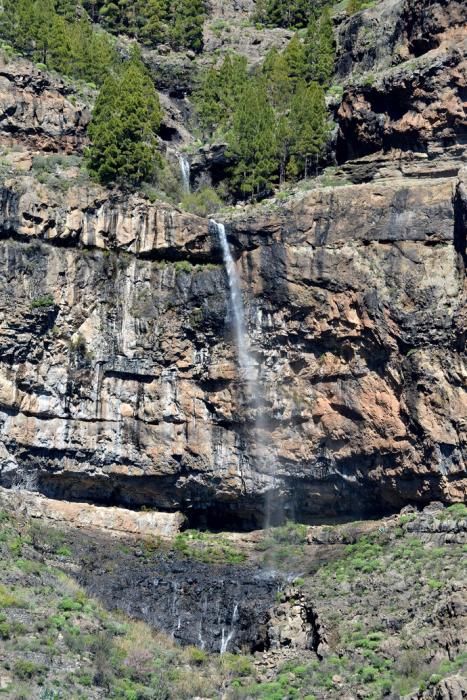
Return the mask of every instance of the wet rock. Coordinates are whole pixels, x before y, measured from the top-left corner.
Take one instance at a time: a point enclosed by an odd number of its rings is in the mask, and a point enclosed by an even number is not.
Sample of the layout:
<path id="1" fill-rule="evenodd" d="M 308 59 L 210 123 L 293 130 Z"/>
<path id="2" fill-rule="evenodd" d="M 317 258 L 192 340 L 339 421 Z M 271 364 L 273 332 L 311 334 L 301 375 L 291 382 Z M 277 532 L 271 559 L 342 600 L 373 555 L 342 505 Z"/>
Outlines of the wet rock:
<path id="1" fill-rule="evenodd" d="M 465 360 L 463 349 L 464 270 L 462 252 L 465 240 L 461 178 L 405 179 L 311 191 L 269 212 L 242 207 L 226 226 L 243 285 L 248 330 L 261 381 L 261 405 L 250 404 L 238 372 L 227 285 L 215 231 L 206 221 L 133 195 L 107 194 L 97 188 L 76 188 L 57 198 L 27 176 L 9 181 L 3 188 L 1 270 L 0 387 L 3 485 L 28 485 L 54 498 L 185 512 L 192 525 L 251 528 L 262 524 L 269 492 L 278 517 L 305 518 L 398 509 L 406 503 L 461 500 L 465 490 Z M 259 431 L 253 426 L 258 410 L 264 414 Z"/>
<path id="2" fill-rule="evenodd" d="M 169 633 L 179 644 L 194 645 L 212 652 L 234 652 L 247 648 L 252 651 L 265 649 L 269 643 L 267 630 L 270 610 L 281 582 L 272 575 L 250 567 L 217 566 L 184 559 L 168 558 L 161 554 L 154 557 L 150 564 L 142 559 L 133 560 L 128 566 L 115 571 L 108 565 L 101 568 L 94 565 L 83 568 L 80 581 L 92 595 L 98 596 L 109 608 L 122 610 L 134 618 L 143 620 L 157 629 Z"/>

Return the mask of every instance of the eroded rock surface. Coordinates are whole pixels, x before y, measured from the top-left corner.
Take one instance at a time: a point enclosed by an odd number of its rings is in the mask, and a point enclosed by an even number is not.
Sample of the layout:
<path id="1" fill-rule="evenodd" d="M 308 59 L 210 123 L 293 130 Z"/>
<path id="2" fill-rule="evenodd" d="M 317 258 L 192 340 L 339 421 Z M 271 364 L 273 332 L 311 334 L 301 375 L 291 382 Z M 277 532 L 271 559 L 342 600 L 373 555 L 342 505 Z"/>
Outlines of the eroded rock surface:
<path id="1" fill-rule="evenodd" d="M 9 182 L 4 194 L 1 260 L 2 339 L 1 343 L 2 481 L 28 483 L 55 497 L 183 510 L 195 522 L 253 525 L 261 521 L 266 492 L 279 497 L 296 516 L 309 517 L 399 507 L 408 501 L 457 500 L 465 495 L 465 308 L 464 285 L 465 213 L 460 180 L 425 178 L 312 191 L 271 212 L 245 210 L 227 226 L 243 284 L 248 327 L 261 387 L 259 405 L 249 404 L 237 367 L 227 285 L 215 230 L 208 222 L 135 199 L 98 199 L 88 191 L 71 190 L 64 201 L 48 201 L 39 190 Z"/>
<path id="2" fill-rule="evenodd" d="M 253 399 L 238 369 L 228 287 L 215 225 L 139 195 L 105 191 L 61 166 L 50 180 L 38 181 L 30 151 L 39 148 L 66 151 L 82 148 L 88 115 L 62 85 L 21 61 L 3 67 L 4 135 L 24 151 L 7 154 L 11 168 L 0 189 L 0 481 L 5 486 L 23 485 L 53 497 L 115 505 L 146 506 L 185 513 L 193 524 L 249 528 L 263 523 L 268 514 L 309 519 L 398 509 L 408 502 L 457 501 L 465 498 L 467 393 L 465 276 L 467 213 L 465 162 L 465 28 L 462 23 L 463 3 L 426 2 L 384 2 L 342 22 L 338 55 L 344 56 L 345 34 L 354 26 L 388 26 L 397 13 L 396 40 L 402 43 L 401 63 L 377 77 L 348 85 L 338 109 L 337 151 L 343 175 L 359 185 L 320 187 L 255 207 L 241 207 L 223 217 L 243 288 L 246 322 L 258 386 Z M 166 135 L 178 143 L 190 138 L 178 128 L 187 104 L 167 98 Z M 226 164 L 222 144 L 199 155 L 195 178 Z M 253 10 L 247 1 L 232 8 L 237 20 Z M 375 65 L 384 65 L 373 38 L 368 38 Z M 220 4 L 214 2 L 212 20 L 222 20 Z M 361 56 L 348 59 L 371 69 Z M 431 40 L 419 43 L 424 26 Z"/>
<path id="3" fill-rule="evenodd" d="M 95 529 L 121 536 L 129 536 L 171 538 L 175 537 L 184 523 L 184 516 L 180 513 L 161 513 L 154 511 L 139 512 L 115 507 L 99 507 L 84 503 L 75 503 L 50 499 L 24 490 L 12 490 L 0 489 L 0 504 L 9 509 L 14 509 L 17 514 L 23 514 L 30 518 L 38 519 L 44 523 L 49 523 L 78 528 Z"/>
<path id="4" fill-rule="evenodd" d="M 46 73 L 32 66 L 31 62 L 19 60 L 6 62 L 0 57 L 0 132 L 3 143 L 18 141 L 24 143 L 37 150 L 74 152 L 80 151 L 87 142 L 86 129 L 90 119 L 90 111 L 84 102 L 69 99 L 75 91 L 61 80 L 52 78 Z"/>

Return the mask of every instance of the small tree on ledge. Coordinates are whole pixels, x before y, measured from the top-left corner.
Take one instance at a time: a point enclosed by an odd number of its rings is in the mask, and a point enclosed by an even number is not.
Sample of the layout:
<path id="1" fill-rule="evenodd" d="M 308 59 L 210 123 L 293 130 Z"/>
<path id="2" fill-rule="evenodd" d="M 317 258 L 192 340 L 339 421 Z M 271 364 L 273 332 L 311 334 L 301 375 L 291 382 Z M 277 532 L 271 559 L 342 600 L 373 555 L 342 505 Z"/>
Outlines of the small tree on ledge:
<path id="1" fill-rule="evenodd" d="M 154 178 L 161 161 L 157 148 L 157 133 L 163 118 L 158 96 L 153 83 L 141 60 L 139 53 L 135 50 L 128 62 L 124 64 L 116 75 L 109 76 L 104 83 L 97 99 L 92 118 L 88 131 L 91 143 L 87 153 L 87 164 L 90 174 L 103 184 L 117 183 L 122 185 L 137 186 L 143 182 Z"/>

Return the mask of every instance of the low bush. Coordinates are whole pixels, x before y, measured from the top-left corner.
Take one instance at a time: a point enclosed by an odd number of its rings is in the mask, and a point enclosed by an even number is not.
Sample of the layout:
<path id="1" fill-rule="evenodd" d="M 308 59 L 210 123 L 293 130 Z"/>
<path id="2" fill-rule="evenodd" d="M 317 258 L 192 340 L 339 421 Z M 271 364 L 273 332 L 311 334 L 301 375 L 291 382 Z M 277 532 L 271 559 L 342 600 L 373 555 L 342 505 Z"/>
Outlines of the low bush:
<path id="1" fill-rule="evenodd" d="M 213 214 L 223 206 L 223 202 L 217 192 L 212 188 L 206 186 L 193 193 L 186 194 L 183 198 L 181 203 L 183 208 L 189 212 L 199 216 L 206 217 Z"/>

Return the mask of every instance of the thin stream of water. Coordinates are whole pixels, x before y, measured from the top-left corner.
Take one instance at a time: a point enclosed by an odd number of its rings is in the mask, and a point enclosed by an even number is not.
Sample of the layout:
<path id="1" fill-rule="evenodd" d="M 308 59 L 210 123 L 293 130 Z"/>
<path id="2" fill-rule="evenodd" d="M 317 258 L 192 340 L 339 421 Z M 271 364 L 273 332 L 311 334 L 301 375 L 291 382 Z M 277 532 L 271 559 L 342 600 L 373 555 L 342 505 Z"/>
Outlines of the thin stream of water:
<path id="1" fill-rule="evenodd" d="M 258 465 L 265 460 L 264 438 L 267 426 L 266 420 L 261 402 L 261 394 L 256 364 L 250 352 L 250 344 L 246 328 L 244 307 L 240 282 L 235 262 L 230 249 L 224 225 L 213 220 L 210 223 L 215 227 L 223 255 L 224 264 L 228 279 L 231 306 L 233 321 L 233 326 L 240 376 L 245 383 L 247 391 L 248 399 L 255 412 L 254 436 L 256 444 L 256 458 Z M 269 527 L 274 519 L 272 510 L 276 507 L 273 503 L 273 493 L 277 487 L 275 474 L 273 474 L 273 489 L 266 494 L 265 507 L 265 527 Z"/>
<path id="2" fill-rule="evenodd" d="M 219 241 L 222 249 L 224 264 L 227 273 L 230 296 L 230 300 L 233 318 L 233 325 L 239 366 L 241 377 L 247 383 L 253 398 L 257 395 L 254 384 L 256 379 L 254 368 L 254 362 L 249 351 L 249 340 L 246 331 L 244 308 L 240 283 L 234 259 L 233 259 L 228 242 L 224 225 L 213 221 L 212 222 L 217 231 Z"/>
<path id="3" fill-rule="evenodd" d="M 185 193 L 190 193 L 191 189 L 190 181 L 191 177 L 190 164 L 188 160 L 185 155 L 180 155 L 179 158 L 180 170 L 182 179 L 183 189 Z"/>

